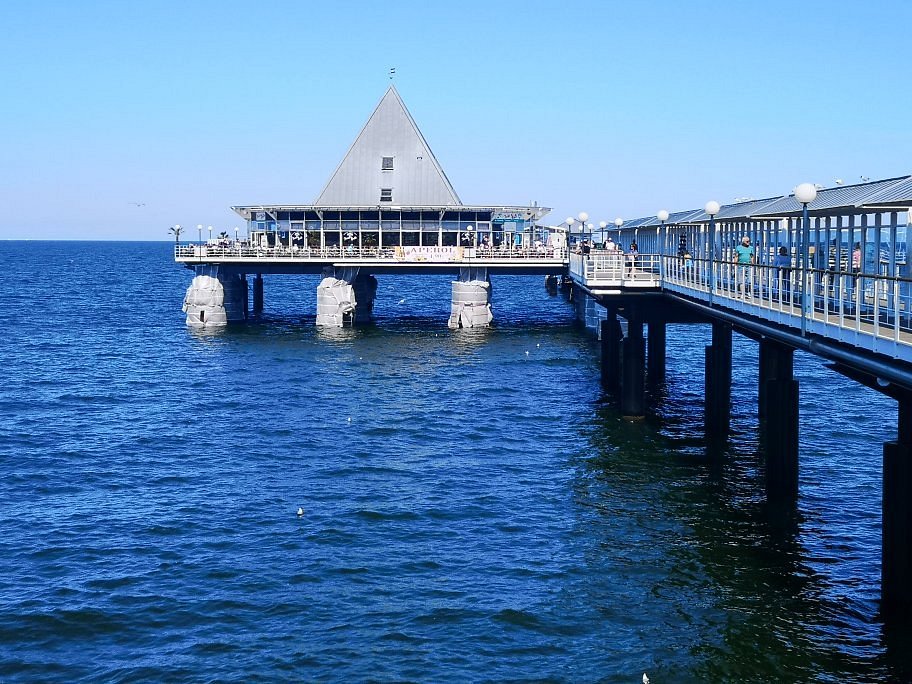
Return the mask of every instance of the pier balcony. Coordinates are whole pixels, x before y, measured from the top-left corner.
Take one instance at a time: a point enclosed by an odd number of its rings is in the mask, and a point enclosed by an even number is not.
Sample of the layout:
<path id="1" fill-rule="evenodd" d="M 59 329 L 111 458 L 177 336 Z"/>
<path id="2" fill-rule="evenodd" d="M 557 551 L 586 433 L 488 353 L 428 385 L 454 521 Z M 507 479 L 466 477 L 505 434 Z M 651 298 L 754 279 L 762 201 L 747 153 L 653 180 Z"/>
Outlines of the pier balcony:
<path id="1" fill-rule="evenodd" d="M 659 290 L 663 286 L 660 269 L 661 257 L 657 254 L 642 254 L 635 257 L 616 251 L 594 249 L 589 254 L 573 253 L 569 254 L 569 274 L 573 281 L 594 295 L 606 294 L 623 289 Z"/>
<path id="2" fill-rule="evenodd" d="M 371 273 L 443 272 L 452 272 L 464 267 L 484 267 L 494 272 L 562 274 L 567 268 L 567 249 L 560 247 L 543 246 L 521 247 L 516 246 L 496 247 L 401 246 L 380 248 L 372 247 L 337 246 L 317 248 L 279 245 L 271 247 L 255 246 L 242 241 L 181 245 L 175 246 L 175 261 L 191 268 L 204 264 L 219 264 L 233 267 L 240 271 L 263 273 L 303 273 L 320 272 L 325 266 L 367 268 Z"/>

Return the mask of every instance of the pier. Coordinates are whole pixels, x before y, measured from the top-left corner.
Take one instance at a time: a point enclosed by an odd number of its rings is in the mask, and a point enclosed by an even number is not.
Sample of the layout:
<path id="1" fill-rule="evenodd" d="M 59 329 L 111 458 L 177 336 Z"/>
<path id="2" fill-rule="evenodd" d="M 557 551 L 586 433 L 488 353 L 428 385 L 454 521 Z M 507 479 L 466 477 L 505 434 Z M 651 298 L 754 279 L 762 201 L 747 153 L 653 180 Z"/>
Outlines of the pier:
<path id="1" fill-rule="evenodd" d="M 370 320 L 377 285 L 375 275 L 403 273 L 444 273 L 454 275 L 450 327 L 485 327 L 493 320 L 490 276 L 500 273 L 559 276 L 567 271 L 567 231 L 550 228 L 540 222 L 550 210 L 541 206 L 465 205 L 460 199 L 394 87 L 390 87 L 313 204 L 273 205 L 247 205 L 231 207 L 247 225 L 244 238 L 223 233 L 203 242 L 200 224 L 197 245 L 175 245 L 175 260 L 196 273 L 184 303 L 187 324 L 198 328 L 218 327 L 259 314 L 265 301 L 263 275 L 322 274 L 318 294 L 316 325 L 343 327 Z M 250 277 L 253 283 L 253 307 L 249 306 Z"/>
<path id="2" fill-rule="evenodd" d="M 259 316 L 269 301 L 265 278 L 318 274 L 316 325 L 341 327 L 370 321 L 377 290 L 377 275 L 438 273 L 453 275 L 450 328 L 487 327 L 493 320 L 491 275 L 516 274 L 544 277 L 547 288 L 562 283 L 580 319 L 594 321 L 601 346 L 601 380 L 624 416 L 637 420 L 650 414 L 647 387 L 664 383 L 669 324 L 705 325 L 711 329 L 711 343 L 705 347 L 703 377 L 707 444 L 726 440 L 730 430 L 732 395 L 732 335 L 738 334 L 757 342 L 757 416 L 764 446 L 767 498 L 788 505 L 798 497 L 801 388 L 792 368 L 796 349 L 822 357 L 832 370 L 897 400 L 897 438 L 883 446 L 883 502 L 882 611 L 887 617 L 907 616 L 912 604 L 912 277 L 907 257 L 912 246 L 912 175 L 827 189 L 801 184 L 791 195 L 668 213 L 602 226 L 598 241 L 581 213 L 578 237 L 571 234 L 574 218 L 559 226 L 545 224 L 546 206 L 463 205 L 394 88 L 390 87 L 317 200 L 310 204 L 242 205 L 231 207 L 245 223 L 245 236 L 223 234 L 204 240 L 200 225 L 196 244 L 175 243 L 174 260 L 195 273 L 183 303 L 188 326 L 211 329 Z M 706 449 L 710 459 L 720 450 Z"/>
<path id="3" fill-rule="evenodd" d="M 594 250 L 586 257 L 572 254 L 567 265 L 580 318 L 586 316 L 590 300 L 598 304 L 597 329 L 601 342 L 603 383 L 616 397 L 622 414 L 636 418 L 648 414 L 645 385 L 664 380 L 666 326 L 671 323 L 703 324 L 711 327 L 711 341 L 704 353 L 705 425 L 707 443 L 725 439 L 730 429 L 732 373 L 732 335 L 736 333 L 756 341 L 759 361 L 757 417 L 764 447 L 767 497 L 773 501 L 792 502 L 798 495 L 800 408 L 800 387 L 793 373 L 793 355 L 797 349 L 820 356 L 832 370 L 897 400 L 897 439 L 883 446 L 882 612 L 889 618 L 905 616 L 912 607 L 912 295 L 912 273 L 907 258 L 912 238 L 912 176 L 826 189 L 800 187 L 794 195 L 722 206 L 710 201 L 705 208 L 625 222 L 610 234 L 614 244 L 641 246 L 635 259 L 609 250 Z M 739 243 L 752 258 L 738 264 Z M 626 320 L 626 336 L 618 319 Z"/>

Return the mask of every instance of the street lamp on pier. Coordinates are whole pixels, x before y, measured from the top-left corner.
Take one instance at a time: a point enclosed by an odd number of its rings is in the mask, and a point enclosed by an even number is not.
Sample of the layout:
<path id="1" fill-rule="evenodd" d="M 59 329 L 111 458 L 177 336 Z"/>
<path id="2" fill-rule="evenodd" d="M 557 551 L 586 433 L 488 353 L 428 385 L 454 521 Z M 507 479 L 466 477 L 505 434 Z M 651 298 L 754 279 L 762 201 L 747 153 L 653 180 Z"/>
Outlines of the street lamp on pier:
<path id="1" fill-rule="evenodd" d="M 568 236 L 574 222 L 578 220 L 580 224 L 581 228 L 580 227 L 581 238 L 584 237 L 587 226 L 586 222 L 588 221 L 589 217 L 587 212 L 582 211 L 578 215 L 576 220 L 572 217 L 567 217 L 566 222 L 568 226 Z M 590 223 L 589 227 L 590 231 L 592 227 Z"/>
<path id="2" fill-rule="evenodd" d="M 212 239 L 212 234 L 213 228 L 210 224 L 208 227 L 209 239 L 210 244 Z"/>
<path id="3" fill-rule="evenodd" d="M 660 230 L 664 233 L 665 224 L 669 217 L 669 212 L 664 209 L 657 211 L 657 219 L 659 220 L 661 225 Z M 665 243 L 667 244 L 667 235 L 666 235 Z"/>
<path id="4" fill-rule="evenodd" d="M 473 224 L 470 224 L 465 227 L 465 232 L 463 232 L 461 238 L 463 243 L 469 243 L 465 246 L 472 247 L 476 246 L 474 245 L 475 228 Z"/>
<path id="5" fill-rule="evenodd" d="M 807 286 L 809 259 L 810 222 L 808 212 L 808 204 L 814 201 L 817 195 L 817 189 L 815 185 L 810 183 L 801 183 L 795 189 L 795 199 L 802 204 L 802 230 L 801 251 L 802 291 L 802 307 L 801 330 L 802 336 L 806 336 L 808 305 L 808 290 Z"/>
<path id="6" fill-rule="evenodd" d="M 664 246 L 663 252 L 666 253 L 660 256 L 660 272 L 664 278 L 664 262 L 662 256 L 666 256 L 670 249 L 668 237 L 665 231 L 665 224 L 669 217 L 669 213 L 667 210 L 663 209 L 657 212 L 657 218 L 661 224 L 659 229 L 662 235 L 662 243 Z"/>
<path id="7" fill-rule="evenodd" d="M 704 209 L 709 216 L 709 233 L 707 237 L 707 250 L 709 255 L 710 281 L 710 304 L 712 304 L 713 293 L 715 288 L 715 266 L 714 261 L 716 257 L 716 243 L 714 217 L 720 210 L 720 204 L 714 200 L 710 200 L 705 204 Z"/>

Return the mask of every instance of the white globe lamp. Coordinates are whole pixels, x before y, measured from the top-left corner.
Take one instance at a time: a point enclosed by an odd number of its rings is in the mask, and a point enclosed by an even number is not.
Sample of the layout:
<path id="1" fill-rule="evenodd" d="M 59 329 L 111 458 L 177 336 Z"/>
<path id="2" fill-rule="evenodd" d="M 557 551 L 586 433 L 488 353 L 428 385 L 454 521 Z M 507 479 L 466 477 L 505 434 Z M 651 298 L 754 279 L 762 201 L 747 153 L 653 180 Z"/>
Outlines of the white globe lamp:
<path id="1" fill-rule="evenodd" d="M 814 201 L 817 195 L 817 189 L 812 183 L 802 183 L 795 188 L 795 197 L 799 203 L 806 205 Z"/>

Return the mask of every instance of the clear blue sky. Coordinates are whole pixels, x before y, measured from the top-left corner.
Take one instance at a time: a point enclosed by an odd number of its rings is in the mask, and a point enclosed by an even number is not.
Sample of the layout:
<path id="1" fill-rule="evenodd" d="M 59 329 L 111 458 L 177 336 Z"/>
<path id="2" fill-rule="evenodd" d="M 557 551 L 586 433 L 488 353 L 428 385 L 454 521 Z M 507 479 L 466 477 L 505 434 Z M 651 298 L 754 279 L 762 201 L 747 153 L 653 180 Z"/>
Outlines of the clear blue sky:
<path id="1" fill-rule="evenodd" d="M 532 200 L 553 208 L 550 223 L 586 209 L 594 221 L 699 207 L 707 200 L 782 195 L 803 180 L 832 186 L 834 179 L 882 178 L 912 173 L 912 97 L 908 77 L 911 0 L 764 2 L 537 2 L 481 2 L 154 1 L 141 2 L 6 0 L 0 6 L 4 37 L 0 45 L 0 131 L 0 196 L 6 209 L 0 220 L 0 238 L 167 239 L 168 225 L 212 224 L 222 230 L 240 223 L 228 207 L 233 204 L 313 202 L 388 85 L 387 71 L 396 66 L 396 86 L 464 203 L 524 204 Z"/>

